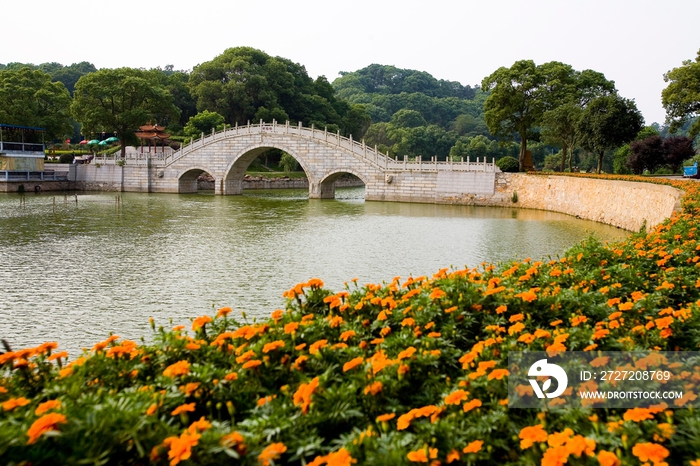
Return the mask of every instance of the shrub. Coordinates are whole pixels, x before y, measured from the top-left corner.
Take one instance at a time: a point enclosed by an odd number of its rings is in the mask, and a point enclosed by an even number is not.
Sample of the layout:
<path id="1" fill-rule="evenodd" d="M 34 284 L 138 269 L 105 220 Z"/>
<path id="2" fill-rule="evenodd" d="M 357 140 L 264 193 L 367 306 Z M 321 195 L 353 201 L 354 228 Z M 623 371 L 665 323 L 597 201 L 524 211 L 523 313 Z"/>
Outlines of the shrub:
<path id="1" fill-rule="evenodd" d="M 518 159 L 510 156 L 505 156 L 496 161 L 496 165 L 504 172 L 519 172 L 519 163 Z"/>
<path id="2" fill-rule="evenodd" d="M 64 154 L 66 153 L 59 155 L 59 163 L 69 164 L 73 163 L 74 159 L 74 155 L 72 154 Z"/>

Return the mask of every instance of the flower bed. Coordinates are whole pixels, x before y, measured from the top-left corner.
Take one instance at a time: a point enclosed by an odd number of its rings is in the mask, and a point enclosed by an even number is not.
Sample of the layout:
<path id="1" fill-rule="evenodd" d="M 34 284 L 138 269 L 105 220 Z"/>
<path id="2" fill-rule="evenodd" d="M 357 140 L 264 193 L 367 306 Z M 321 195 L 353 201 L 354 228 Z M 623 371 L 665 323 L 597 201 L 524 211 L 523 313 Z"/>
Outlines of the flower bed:
<path id="1" fill-rule="evenodd" d="M 605 245 L 593 239 L 572 247 L 562 258 L 546 263 L 527 260 L 464 270 L 441 270 L 431 277 L 395 278 L 390 283 L 359 285 L 352 279 L 343 291 L 333 293 L 316 278 L 286 291 L 287 309 L 274 311 L 268 321 L 252 322 L 228 308 L 194 319 L 191 328 L 164 329 L 152 322 L 156 342 L 142 345 L 113 335 L 72 361 L 52 343 L 0 355 L 0 456 L 6 463 L 57 464 L 165 464 L 328 465 L 473 464 L 592 465 L 643 464 L 700 465 L 700 420 L 691 408 L 581 409 L 542 411 L 507 408 L 507 356 L 510 351 L 697 350 L 700 343 L 700 244 L 696 217 L 700 211 L 700 195 L 695 182 L 653 180 L 686 190 L 682 211 L 648 233 L 637 233 L 620 243 Z M 613 177 L 617 179 L 652 181 L 633 177 Z"/>

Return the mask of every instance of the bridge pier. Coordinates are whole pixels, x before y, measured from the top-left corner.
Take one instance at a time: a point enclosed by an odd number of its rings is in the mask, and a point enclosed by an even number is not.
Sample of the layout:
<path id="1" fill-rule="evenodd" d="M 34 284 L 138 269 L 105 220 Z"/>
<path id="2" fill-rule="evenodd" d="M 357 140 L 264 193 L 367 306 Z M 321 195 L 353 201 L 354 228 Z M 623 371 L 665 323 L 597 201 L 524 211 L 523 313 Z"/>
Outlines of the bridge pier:
<path id="1" fill-rule="evenodd" d="M 325 183 L 313 182 L 309 181 L 309 199 L 335 199 L 335 182 L 327 182 Z"/>

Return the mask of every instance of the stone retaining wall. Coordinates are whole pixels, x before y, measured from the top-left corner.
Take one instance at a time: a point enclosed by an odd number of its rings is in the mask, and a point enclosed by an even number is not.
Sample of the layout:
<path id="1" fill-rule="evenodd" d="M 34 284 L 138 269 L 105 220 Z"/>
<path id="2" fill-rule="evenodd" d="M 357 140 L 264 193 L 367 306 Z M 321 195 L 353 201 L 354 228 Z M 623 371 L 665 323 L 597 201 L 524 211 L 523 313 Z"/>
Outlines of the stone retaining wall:
<path id="1" fill-rule="evenodd" d="M 560 212 L 581 218 L 608 224 L 632 231 L 637 231 L 645 224 L 650 227 L 662 222 L 680 208 L 681 191 L 672 187 L 647 183 L 606 180 L 580 177 L 510 173 L 465 172 L 433 172 L 406 171 L 387 173 L 381 178 L 377 177 L 370 178 L 365 191 L 366 200 L 456 204 L 528 208 Z M 72 189 L 87 190 L 149 192 L 157 191 L 153 177 L 154 168 L 145 166 L 99 166 L 83 165 L 73 173 L 75 177 Z M 244 189 L 273 188 L 273 182 L 265 180 L 248 181 Z M 280 187 L 308 188 L 308 180 L 289 180 L 289 184 L 276 185 Z M 513 193 L 517 193 L 517 203 L 512 203 Z"/>

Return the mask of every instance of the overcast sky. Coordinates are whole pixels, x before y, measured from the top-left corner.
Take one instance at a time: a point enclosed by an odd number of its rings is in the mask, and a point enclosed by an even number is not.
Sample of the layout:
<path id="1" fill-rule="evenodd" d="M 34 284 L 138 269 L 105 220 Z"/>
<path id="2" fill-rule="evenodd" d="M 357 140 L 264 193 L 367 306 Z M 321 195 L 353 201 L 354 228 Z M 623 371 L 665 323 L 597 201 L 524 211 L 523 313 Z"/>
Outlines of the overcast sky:
<path id="1" fill-rule="evenodd" d="M 214 0 L 155 2 L 131 0 L 110 1 L 96 0 L 5 0 L 1 8 L 3 45 L 0 49 L 0 63 L 18 62 L 31 63 L 56 62 L 66 65 L 87 60 L 99 68 L 134 67 L 152 68 L 171 64 L 177 69 L 190 70 L 200 63 L 209 61 L 230 47 L 250 46 L 304 65 L 312 78 L 324 75 L 332 82 L 340 71 L 354 71 L 374 63 L 424 71 L 438 78 L 474 85 L 501 66 L 510 67 L 516 60 L 533 59 L 538 65 L 552 60 L 570 64 L 577 70 L 594 69 L 615 82 L 621 96 L 634 99 L 648 124 L 666 119 L 659 95 L 664 87 L 663 74 L 687 60 L 695 58 L 700 47 L 700 1 L 696 0 L 483 0 L 385 1 L 381 0 L 321 1 L 268 0 L 264 1 Z"/>

